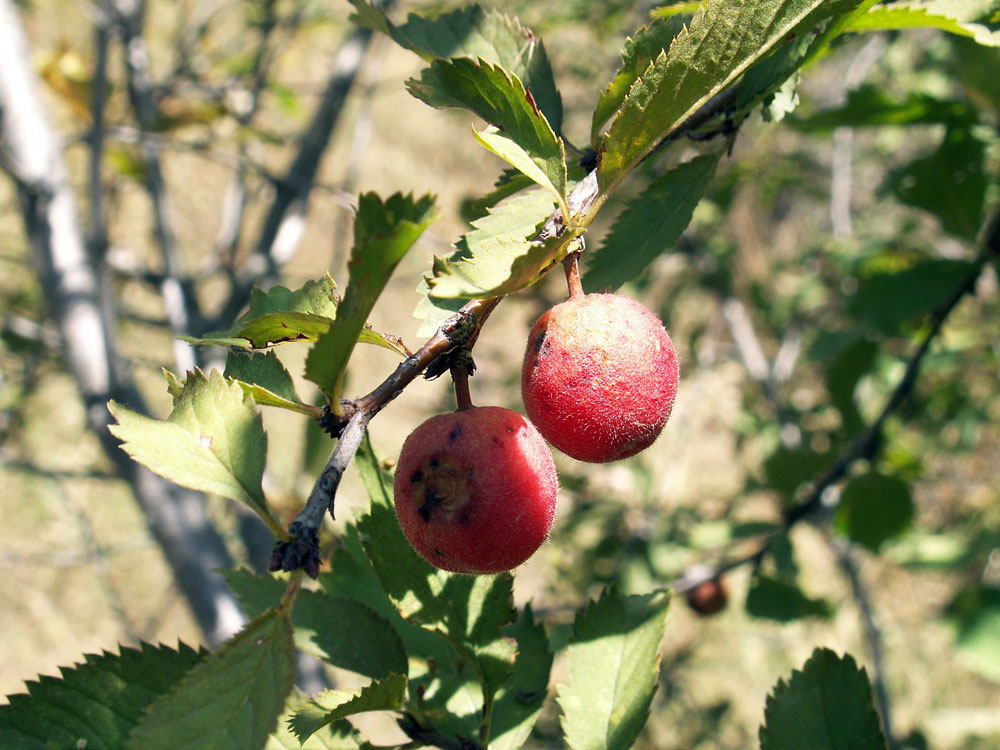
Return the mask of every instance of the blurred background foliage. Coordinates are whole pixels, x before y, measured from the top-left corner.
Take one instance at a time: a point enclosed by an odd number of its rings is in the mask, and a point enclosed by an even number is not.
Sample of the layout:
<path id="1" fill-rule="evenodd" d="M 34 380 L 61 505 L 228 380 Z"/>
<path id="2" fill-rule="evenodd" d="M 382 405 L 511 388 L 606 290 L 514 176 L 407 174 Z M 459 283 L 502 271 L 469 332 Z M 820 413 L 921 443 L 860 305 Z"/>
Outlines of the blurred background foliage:
<path id="1" fill-rule="evenodd" d="M 671 423 L 651 450 L 615 465 L 584 465 L 560 455 L 561 508 L 551 542 L 520 571 L 515 592 L 559 632 L 584 600 L 612 580 L 637 593 L 678 580 L 694 564 L 753 557 L 727 575 L 730 604 L 720 615 L 702 619 L 676 601 L 668 623 L 660 687 L 642 746 L 661 748 L 743 748 L 754 746 L 767 690 L 819 645 L 853 653 L 886 693 L 898 748 L 988 748 L 1000 739 L 1000 315 L 996 260 L 951 315 L 923 361 L 916 384 L 884 424 L 876 449 L 852 466 L 835 514 L 823 509 L 785 533 L 784 514 L 878 417 L 933 317 L 983 252 L 982 225 L 1000 204 L 1000 53 L 958 36 L 917 30 L 845 38 L 839 49 L 804 72 L 796 90 L 745 122 L 683 238 L 622 289 L 660 313 L 679 350 L 683 382 Z M 19 691 L 24 680 L 120 642 L 201 638 L 131 497 L 90 433 L 32 264 L 12 186 L 0 180 L 0 562 L 1 694 Z M 230 276 L 251 254 L 251 241 L 350 26 L 346 4 L 307 0 L 149 3 L 146 24 L 158 117 L 150 129 L 160 146 L 178 247 L 203 309 L 211 316 L 224 309 Z M 357 190 L 436 192 L 444 215 L 397 271 L 371 322 L 416 348 L 418 322 L 411 317 L 420 275 L 464 230 L 462 203 L 488 193 L 502 167 L 468 137 L 469 115 L 432 111 L 407 95 L 401 83 L 421 67 L 415 58 L 376 36 L 370 45 L 316 180 L 301 238 L 282 261 L 281 282 L 293 288 L 326 272 L 343 280 Z M 118 59 L 113 59 L 107 111 L 108 149 L 102 171 L 110 247 L 106 257 L 120 322 L 116 343 L 158 417 L 170 408 L 160 369 L 177 367 L 143 180 L 146 168 Z M 593 101 L 615 71 L 623 38 L 649 18 L 645 4 L 576 0 L 557 4 L 500 2 L 545 40 L 565 102 L 565 134 L 578 146 L 587 142 Z M 33 0 L 21 6 L 38 69 L 80 195 L 85 197 L 94 7 L 62 0 Z M 474 399 L 520 409 L 518 364 L 530 322 L 565 294 L 561 274 L 503 303 L 478 341 Z M 289 521 L 330 449 L 319 431 L 291 415 L 269 414 L 268 495 Z M 372 424 L 373 441 L 391 456 L 418 421 L 453 404 L 447 382 L 416 383 Z M 391 353 L 359 351 L 347 391 L 365 393 L 395 366 Z M 256 567 L 231 505 L 209 505 L 236 561 Z M 674 148 L 629 181 L 617 205 L 677 162 Z M 245 179 L 244 215 L 238 231 L 230 223 L 234 174 Z M 554 712 L 538 723 L 535 746 L 556 746 L 560 735 Z M 587 242 L 595 249 L 616 215 L 613 203 L 597 221 Z M 443 11 L 452 3 L 406 3 L 391 13 Z M 303 371 L 297 351 L 281 352 L 292 373 Z M 341 494 L 343 508 L 359 487 L 350 477 Z M 765 555 L 752 554 L 767 533 L 776 533 Z"/>

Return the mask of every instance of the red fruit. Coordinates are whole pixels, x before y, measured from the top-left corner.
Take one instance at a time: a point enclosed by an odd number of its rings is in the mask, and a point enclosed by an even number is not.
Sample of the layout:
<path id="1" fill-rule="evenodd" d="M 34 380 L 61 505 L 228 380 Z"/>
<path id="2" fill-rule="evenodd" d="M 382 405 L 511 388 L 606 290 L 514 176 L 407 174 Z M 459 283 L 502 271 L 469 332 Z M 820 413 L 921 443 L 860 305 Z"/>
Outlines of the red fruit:
<path id="1" fill-rule="evenodd" d="M 713 578 L 702 582 L 685 592 L 685 596 L 687 603 L 692 610 L 703 616 L 709 616 L 717 613 L 726 607 L 728 595 L 724 581 L 720 578 Z"/>
<path id="2" fill-rule="evenodd" d="M 460 573 L 498 573 L 518 566 L 534 553 L 546 539 L 554 518 L 558 481 L 550 449 L 533 425 L 518 413 L 501 407 L 474 407 L 430 418 L 409 435 L 401 450 L 394 481 L 396 513 L 405 536 L 418 553 L 439 568 Z"/>
<path id="3" fill-rule="evenodd" d="M 528 416 L 550 443 L 566 454 L 583 461 L 606 462 L 632 456 L 655 442 L 669 416 L 676 396 L 679 374 L 677 358 L 671 339 L 657 316 L 632 298 L 608 294 L 576 295 L 543 314 L 530 331 L 522 371 L 522 396 Z"/>

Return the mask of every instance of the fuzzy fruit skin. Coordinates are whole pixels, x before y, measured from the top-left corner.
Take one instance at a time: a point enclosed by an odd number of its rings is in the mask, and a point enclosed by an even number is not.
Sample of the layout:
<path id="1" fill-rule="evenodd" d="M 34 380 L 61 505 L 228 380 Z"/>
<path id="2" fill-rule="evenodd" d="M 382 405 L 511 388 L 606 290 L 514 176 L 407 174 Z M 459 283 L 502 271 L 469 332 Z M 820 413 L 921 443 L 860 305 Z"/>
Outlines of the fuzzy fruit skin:
<path id="1" fill-rule="evenodd" d="M 527 415 L 551 444 L 571 457 L 584 461 L 602 463 L 629 457 L 651 445 L 659 435 L 672 410 L 678 387 L 679 371 L 676 353 L 669 335 L 656 315 L 632 298 L 608 293 L 574 296 L 541 315 L 529 334 L 522 370 L 522 395 Z"/>
<path id="2" fill-rule="evenodd" d="M 433 565 L 452 572 L 476 574 L 497 573 L 514 568 L 531 556 L 544 542 L 554 520 L 558 482 L 550 448 L 534 426 L 525 417 L 509 409 L 491 406 L 470 408 L 433 417 L 415 429 L 403 443 L 394 479 L 395 507 L 400 526 L 413 548 Z"/>

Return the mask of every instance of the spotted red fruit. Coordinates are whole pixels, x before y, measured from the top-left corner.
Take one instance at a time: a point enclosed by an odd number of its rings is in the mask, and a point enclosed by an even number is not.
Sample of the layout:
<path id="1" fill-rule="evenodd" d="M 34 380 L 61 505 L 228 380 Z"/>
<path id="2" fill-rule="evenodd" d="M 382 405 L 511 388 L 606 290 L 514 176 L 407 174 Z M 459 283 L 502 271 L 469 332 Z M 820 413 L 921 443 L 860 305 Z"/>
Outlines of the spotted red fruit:
<path id="1" fill-rule="evenodd" d="M 663 429 L 675 401 L 679 376 L 677 357 L 671 339 L 657 316 L 632 298 L 609 294 L 577 295 L 550 309 L 535 323 L 529 335 L 522 371 L 522 396 L 528 416 L 550 443 L 569 456 L 588 462 L 608 462 L 631 456 L 651 445 Z"/>
<path id="2" fill-rule="evenodd" d="M 519 565 L 534 553 L 546 539 L 554 518 L 558 483 L 550 448 L 534 426 L 522 414 L 500 407 L 475 407 L 430 418 L 409 435 L 401 449 L 394 482 L 396 513 L 405 536 L 417 552 L 437 567 L 453 572 L 478 574 L 503 572 Z"/>

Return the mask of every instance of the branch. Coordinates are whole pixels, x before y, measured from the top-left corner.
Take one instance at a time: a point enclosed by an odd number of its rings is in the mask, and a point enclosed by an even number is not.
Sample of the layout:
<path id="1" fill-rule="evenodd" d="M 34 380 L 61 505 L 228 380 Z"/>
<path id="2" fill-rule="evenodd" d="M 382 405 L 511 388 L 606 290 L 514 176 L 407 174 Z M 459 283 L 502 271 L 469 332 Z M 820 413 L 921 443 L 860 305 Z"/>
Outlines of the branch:
<path id="1" fill-rule="evenodd" d="M 333 516 L 335 495 L 344 472 L 359 448 L 370 420 L 387 404 L 398 396 L 407 385 L 437 361 L 448 361 L 447 355 L 454 350 L 465 351 L 475 341 L 482 326 L 501 298 L 496 297 L 484 300 L 472 300 L 446 321 L 424 345 L 397 367 L 395 371 L 370 393 L 356 400 L 342 401 L 342 415 L 336 415 L 328 408 L 321 425 L 338 439 L 336 447 L 314 486 L 306 503 L 289 526 L 290 541 L 276 544 L 270 563 L 270 570 L 292 571 L 301 567 L 313 578 L 317 578 L 319 567 L 319 532 L 327 511 Z"/>
<path id="2" fill-rule="evenodd" d="M 3 145 L 3 162 L 15 183 L 25 227 L 37 264 L 42 285 L 60 333 L 68 365 L 85 405 L 88 421 L 119 476 L 130 484 L 152 534 L 159 544 L 209 644 L 216 645 L 238 630 L 245 621 L 236 601 L 215 570 L 232 564 L 224 545 L 207 518 L 202 495 L 180 489 L 141 467 L 125 454 L 107 428 L 110 416 L 104 404 L 113 398 L 145 412 L 143 400 L 111 348 L 111 333 L 101 312 L 102 283 L 87 258 L 72 189 L 69 184 L 58 138 L 51 126 L 40 97 L 41 86 L 29 64 L 29 51 L 18 14 L 11 0 L 0 0 L 0 141 Z"/>

